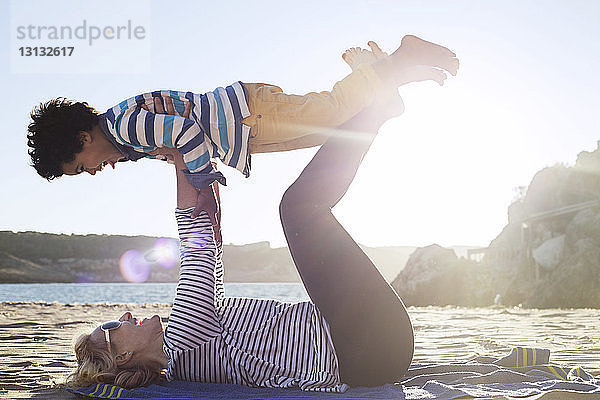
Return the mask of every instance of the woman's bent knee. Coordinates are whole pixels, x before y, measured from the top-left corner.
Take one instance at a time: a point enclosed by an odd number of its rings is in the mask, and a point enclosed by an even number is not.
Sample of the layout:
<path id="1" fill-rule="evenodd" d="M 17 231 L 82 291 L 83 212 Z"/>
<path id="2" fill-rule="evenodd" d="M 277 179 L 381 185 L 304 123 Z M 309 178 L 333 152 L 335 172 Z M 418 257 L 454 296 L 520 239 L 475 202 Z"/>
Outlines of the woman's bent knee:
<path id="1" fill-rule="evenodd" d="M 285 223 L 305 221 L 306 222 L 319 218 L 323 212 L 329 212 L 332 210 L 326 206 L 309 191 L 298 183 L 295 183 L 287 189 L 283 195 L 279 206 L 280 218 L 285 227 Z"/>
<path id="2" fill-rule="evenodd" d="M 298 189 L 297 191 L 294 184 L 285 191 L 280 202 L 279 207 L 279 211 L 282 222 L 284 222 L 288 220 L 295 215 L 299 213 L 299 207 L 302 202 L 302 200 Z"/>

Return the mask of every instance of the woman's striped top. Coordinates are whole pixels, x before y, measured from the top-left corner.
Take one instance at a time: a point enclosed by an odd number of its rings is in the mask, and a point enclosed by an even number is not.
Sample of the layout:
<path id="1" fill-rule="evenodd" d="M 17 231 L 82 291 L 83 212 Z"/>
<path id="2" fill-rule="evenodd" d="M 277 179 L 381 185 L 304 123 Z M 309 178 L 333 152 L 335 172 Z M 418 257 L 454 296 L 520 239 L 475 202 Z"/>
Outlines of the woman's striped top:
<path id="1" fill-rule="evenodd" d="M 145 93 L 126 99 L 99 116 L 100 127 L 108 138 L 128 160 L 136 160 L 161 147 L 176 148 L 182 155 L 190 173 L 190 182 L 197 187 L 206 187 L 213 181 L 207 177 L 221 176 L 220 182 L 225 183 L 222 174 L 215 172 L 210 162 L 210 158 L 220 158 L 225 164 L 237 169 L 248 178 L 250 171 L 250 155 L 248 149 L 250 127 L 242 123 L 243 119 L 251 114 L 248 105 L 248 94 L 244 85 L 238 81 L 232 85 L 202 94 L 170 90 L 162 90 Z M 165 101 L 168 97 L 172 100 L 175 109 L 180 115 L 172 115 L 155 113 L 154 104 L 155 99 L 159 100 L 165 109 Z M 187 103 L 191 105 L 189 118 L 182 117 Z M 148 110 L 141 107 L 143 104 Z"/>
<path id="2" fill-rule="evenodd" d="M 250 298 L 234 298 L 224 297 L 223 282 L 222 245 L 215 243 L 209 218 L 204 211 L 196 220 L 190 217 L 191 209 L 175 210 L 180 238 L 181 265 L 178 285 L 164 340 L 164 350 L 169 359 L 166 379 L 222 383 L 231 383 L 267 387 L 296 387 L 312 391 L 344 392 L 348 386 L 340 382 L 337 359 L 327 323 L 315 305 L 309 302 L 291 303 Z"/>

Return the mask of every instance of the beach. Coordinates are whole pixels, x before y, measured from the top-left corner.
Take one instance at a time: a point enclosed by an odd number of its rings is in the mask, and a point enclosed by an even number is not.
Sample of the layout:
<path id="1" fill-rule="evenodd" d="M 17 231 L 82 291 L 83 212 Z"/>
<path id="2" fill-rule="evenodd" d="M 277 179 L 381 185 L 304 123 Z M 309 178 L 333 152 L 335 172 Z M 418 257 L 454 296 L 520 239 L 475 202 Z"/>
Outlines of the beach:
<path id="1" fill-rule="evenodd" d="M 551 349 L 551 363 L 571 367 L 580 366 L 594 376 L 600 375 L 600 364 L 597 359 L 600 352 L 600 330 L 597 329 L 600 311 L 595 309 L 555 309 L 545 310 L 509 308 L 410 307 L 409 311 L 415 329 L 415 362 L 455 362 L 466 361 L 479 355 L 503 356 L 514 346 L 525 346 Z M 140 316 L 160 315 L 166 325 L 170 306 L 165 304 L 132 304 L 128 305 L 92 304 L 67 304 L 32 302 L 0 302 L 0 398 L 16 399 L 20 398 L 61 399 L 78 398 L 57 386 L 74 367 L 75 359 L 72 350 L 73 339 L 91 324 L 118 318 L 123 312 L 128 311 Z"/>

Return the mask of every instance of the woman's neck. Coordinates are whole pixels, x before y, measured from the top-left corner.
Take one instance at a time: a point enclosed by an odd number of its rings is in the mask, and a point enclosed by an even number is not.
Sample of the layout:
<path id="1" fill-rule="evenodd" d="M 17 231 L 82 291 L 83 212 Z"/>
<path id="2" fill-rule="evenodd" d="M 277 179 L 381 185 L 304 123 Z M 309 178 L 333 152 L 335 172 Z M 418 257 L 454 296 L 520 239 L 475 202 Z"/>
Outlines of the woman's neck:
<path id="1" fill-rule="evenodd" d="M 161 348 L 159 351 L 158 349 L 149 354 L 148 355 L 148 361 L 160 365 L 161 369 L 167 368 L 169 359 L 168 357 Z"/>
<path id="2" fill-rule="evenodd" d="M 167 368 L 169 359 L 165 353 L 163 349 L 164 341 L 164 332 L 149 346 L 148 351 L 145 355 L 145 360 L 156 365 L 160 365 L 161 369 Z"/>

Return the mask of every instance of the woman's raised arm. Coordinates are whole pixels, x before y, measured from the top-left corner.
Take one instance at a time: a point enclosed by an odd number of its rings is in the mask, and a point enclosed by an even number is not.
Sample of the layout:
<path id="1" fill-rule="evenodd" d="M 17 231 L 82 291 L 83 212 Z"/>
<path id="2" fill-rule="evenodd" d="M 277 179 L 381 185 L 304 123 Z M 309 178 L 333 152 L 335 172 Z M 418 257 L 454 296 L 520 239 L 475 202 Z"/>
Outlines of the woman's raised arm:
<path id="1" fill-rule="evenodd" d="M 220 230 L 218 226 L 213 226 L 207 212 L 217 213 L 218 207 L 204 211 L 196 218 L 191 217 L 193 207 L 197 205 L 198 193 L 182 172 L 186 167 L 179 152 L 161 149 L 159 154 L 165 155 L 174 162 L 177 176 L 177 202 L 176 217 L 180 241 L 180 266 L 179 279 L 168 326 L 165 332 L 165 343 L 173 349 L 188 349 L 205 343 L 222 333 L 215 307 L 223 294 L 222 283 L 222 265 L 220 261 L 221 245 L 216 243 L 214 231 Z M 215 196 L 207 199 L 206 204 L 217 204 L 215 193 L 211 190 L 204 193 L 205 196 Z"/>

